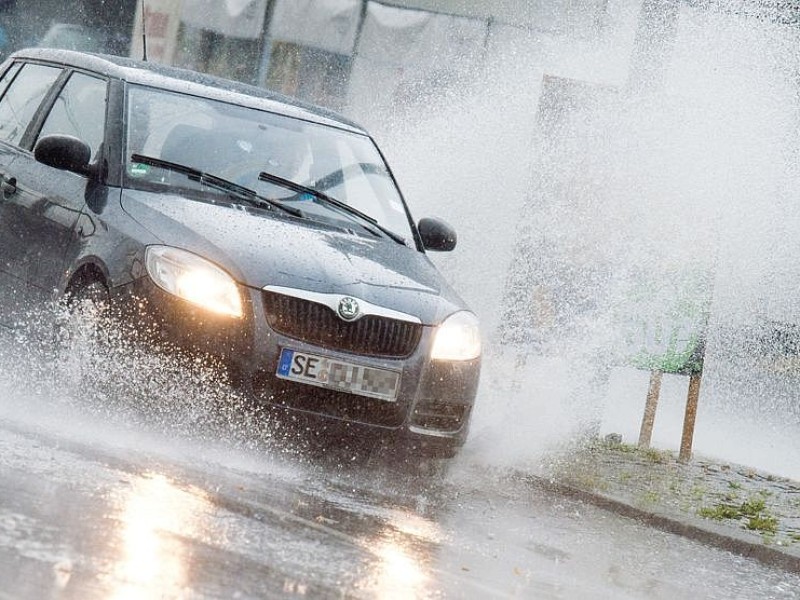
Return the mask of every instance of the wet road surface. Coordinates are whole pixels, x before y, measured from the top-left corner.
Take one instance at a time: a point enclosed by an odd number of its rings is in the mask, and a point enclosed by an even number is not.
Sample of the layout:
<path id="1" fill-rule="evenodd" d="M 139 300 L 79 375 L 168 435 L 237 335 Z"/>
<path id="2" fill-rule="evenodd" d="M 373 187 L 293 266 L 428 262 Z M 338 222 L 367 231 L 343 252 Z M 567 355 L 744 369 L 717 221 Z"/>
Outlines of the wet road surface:
<path id="1" fill-rule="evenodd" d="M 795 598 L 800 585 L 798 577 L 639 524 L 585 504 L 546 493 L 485 463 L 468 448 L 447 470 L 419 475 L 413 468 L 386 457 L 380 460 L 316 452 L 312 458 L 272 449 L 242 447 L 153 429 L 107 424 L 95 415 L 30 406 L 6 406 L 0 399 L 0 595 L 1 599 L 282 598 Z"/>

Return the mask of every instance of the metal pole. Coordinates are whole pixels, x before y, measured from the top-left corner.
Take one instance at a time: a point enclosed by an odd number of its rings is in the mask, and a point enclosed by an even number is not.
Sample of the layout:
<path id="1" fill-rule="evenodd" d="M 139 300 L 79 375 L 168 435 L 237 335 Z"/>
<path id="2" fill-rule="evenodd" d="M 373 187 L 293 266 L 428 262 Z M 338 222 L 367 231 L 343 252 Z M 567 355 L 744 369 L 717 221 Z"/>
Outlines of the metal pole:
<path id="1" fill-rule="evenodd" d="M 684 421 L 683 432 L 679 456 L 679 461 L 684 463 L 689 461 L 691 457 L 694 431 L 697 411 L 702 373 L 697 373 L 690 376 L 686 407 Z"/>
<path id="2" fill-rule="evenodd" d="M 270 34 L 270 29 L 277 0 L 268 0 L 266 7 L 265 18 L 262 27 L 262 34 L 260 44 L 261 57 L 260 57 L 258 70 L 255 76 L 254 86 L 266 87 L 267 77 L 269 73 L 272 49 L 272 40 Z"/>
<path id="3" fill-rule="evenodd" d="M 145 0 L 141 0 L 142 24 L 142 44 L 143 48 L 142 59 L 143 61 L 147 62 L 147 49 L 146 26 L 147 16 L 146 11 Z"/>
<path id="4" fill-rule="evenodd" d="M 650 380 L 645 408 L 640 430 L 638 445 L 643 448 L 649 448 L 651 443 L 652 433 L 660 392 L 662 377 L 663 373 L 658 370 L 651 371 Z"/>

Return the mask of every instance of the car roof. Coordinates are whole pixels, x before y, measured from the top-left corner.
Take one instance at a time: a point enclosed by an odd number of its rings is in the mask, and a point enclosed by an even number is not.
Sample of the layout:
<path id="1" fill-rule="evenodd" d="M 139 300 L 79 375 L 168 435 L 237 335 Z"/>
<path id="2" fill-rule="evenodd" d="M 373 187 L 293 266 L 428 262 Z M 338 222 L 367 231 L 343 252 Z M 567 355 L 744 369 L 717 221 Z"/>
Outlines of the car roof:
<path id="1" fill-rule="evenodd" d="M 88 70 L 127 82 L 155 87 L 176 92 L 219 100 L 336 127 L 356 133 L 368 134 L 360 125 L 330 110 L 290 98 L 267 89 L 194 71 L 118 56 L 49 48 L 29 48 L 12 53 L 8 60 L 22 59 L 46 62 Z"/>

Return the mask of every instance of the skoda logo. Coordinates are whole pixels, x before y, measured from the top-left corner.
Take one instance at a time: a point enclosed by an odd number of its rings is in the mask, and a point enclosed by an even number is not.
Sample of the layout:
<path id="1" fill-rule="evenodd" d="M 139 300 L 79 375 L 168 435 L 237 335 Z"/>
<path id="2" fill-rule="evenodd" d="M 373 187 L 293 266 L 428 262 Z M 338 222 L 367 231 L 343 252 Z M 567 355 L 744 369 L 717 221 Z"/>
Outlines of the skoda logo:
<path id="1" fill-rule="evenodd" d="M 351 297 L 344 297 L 339 301 L 338 308 L 338 313 L 341 318 L 346 321 L 353 321 L 360 315 L 360 308 L 357 300 Z"/>

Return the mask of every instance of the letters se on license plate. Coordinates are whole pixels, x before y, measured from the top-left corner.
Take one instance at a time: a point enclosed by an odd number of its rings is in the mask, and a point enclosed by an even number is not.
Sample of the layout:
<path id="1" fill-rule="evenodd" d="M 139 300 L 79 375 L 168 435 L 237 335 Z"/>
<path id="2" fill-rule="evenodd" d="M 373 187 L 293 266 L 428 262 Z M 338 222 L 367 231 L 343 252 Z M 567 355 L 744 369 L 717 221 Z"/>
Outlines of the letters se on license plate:
<path id="1" fill-rule="evenodd" d="M 300 352 L 287 348 L 282 348 L 276 376 L 280 378 L 316 386 L 389 401 L 396 399 L 400 374 L 399 372 L 353 364 L 317 355 Z"/>

